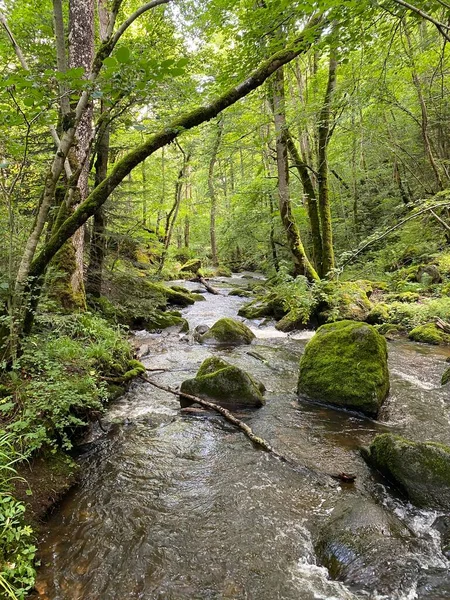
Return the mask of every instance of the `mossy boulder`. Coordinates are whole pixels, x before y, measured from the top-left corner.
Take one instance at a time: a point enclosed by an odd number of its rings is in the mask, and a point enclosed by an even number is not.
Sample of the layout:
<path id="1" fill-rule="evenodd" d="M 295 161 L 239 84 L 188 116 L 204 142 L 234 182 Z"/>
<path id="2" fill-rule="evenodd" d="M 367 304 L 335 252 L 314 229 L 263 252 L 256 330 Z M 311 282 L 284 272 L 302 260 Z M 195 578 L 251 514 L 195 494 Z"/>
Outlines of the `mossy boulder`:
<path id="1" fill-rule="evenodd" d="M 229 296 L 233 296 L 244 297 L 248 298 L 253 296 L 253 294 L 250 290 L 246 290 L 241 288 L 237 288 L 233 290 L 231 290 L 228 294 Z"/>
<path id="2" fill-rule="evenodd" d="M 243 407 L 252 408 L 258 408 L 264 405 L 264 399 L 263 395 L 265 388 L 263 384 L 255 380 L 243 370 L 230 364 L 221 358 L 211 357 L 203 362 L 195 378 L 184 381 L 181 386 L 180 402 L 182 407 L 186 407 L 195 403 L 183 397 L 183 393 L 192 395 L 211 400 L 224 407 L 234 409 Z"/>
<path id="3" fill-rule="evenodd" d="M 415 278 L 417 282 L 421 283 L 423 285 L 427 285 L 439 283 L 442 281 L 441 275 L 437 266 L 433 265 L 421 265 L 417 270 Z"/>
<path id="4" fill-rule="evenodd" d="M 414 538 L 400 520 L 372 501 L 356 496 L 348 496 L 334 508 L 328 519 L 321 522 L 315 537 L 315 551 L 320 563 L 328 569 L 331 578 L 343 581 L 355 588 L 368 590 L 392 597 L 407 572 L 411 571 L 412 578 L 418 566 L 410 551 Z M 411 560 L 413 568 L 408 568 Z"/>
<path id="5" fill-rule="evenodd" d="M 319 322 L 324 323 L 338 319 L 342 320 L 365 321 L 372 309 L 373 305 L 369 298 L 372 292 L 372 287 L 369 281 L 361 280 L 356 281 L 340 282 L 329 282 L 321 286 L 321 298 L 316 309 L 318 314 Z"/>
<path id="6" fill-rule="evenodd" d="M 390 309 L 388 304 L 383 303 L 378 303 L 373 306 L 366 319 L 367 322 L 372 325 L 385 323 L 389 321 L 391 313 Z"/>
<path id="7" fill-rule="evenodd" d="M 229 345 L 240 345 L 251 344 L 251 343 L 255 337 L 254 333 L 244 324 L 239 321 L 229 318 L 223 318 L 218 321 L 204 334 L 199 337 L 199 341 L 202 343 L 207 343 Z"/>
<path id="8" fill-rule="evenodd" d="M 189 323 L 175 311 L 154 311 L 153 313 L 145 318 L 142 323 L 143 328 L 144 328 L 151 332 L 156 330 L 167 329 L 171 327 L 178 327 L 180 331 L 185 332 L 189 330 Z"/>
<path id="9" fill-rule="evenodd" d="M 196 274 L 201 268 L 202 266 L 202 261 L 199 259 L 191 259 L 182 265 L 180 269 L 180 272 L 184 272 Z"/>
<path id="10" fill-rule="evenodd" d="M 311 399 L 343 408 L 355 410 L 375 418 L 389 391 L 389 376 L 387 362 L 387 347 L 385 339 L 371 325 L 352 321 L 340 321 L 320 327 L 314 336 L 308 343 L 301 359 L 298 386 L 298 393 L 305 395 Z"/>
<path id="11" fill-rule="evenodd" d="M 450 510 L 450 447 L 442 444 L 431 442 L 415 442 L 390 433 L 385 433 L 375 437 L 369 448 L 363 450 L 363 455 L 367 462 L 383 474 L 415 504 L 420 507 L 437 509 Z"/>
<path id="12" fill-rule="evenodd" d="M 232 276 L 232 272 L 230 268 L 223 265 L 220 265 L 215 271 L 215 276 L 224 277 L 230 277 Z"/>
<path id="13" fill-rule="evenodd" d="M 304 329 L 308 327 L 308 322 L 305 323 L 304 317 L 299 315 L 296 311 L 291 311 L 280 320 L 276 323 L 275 328 L 280 331 L 285 332 L 289 332 Z"/>
<path id="14" fill-rule="evenodd" d="M 437 327 L 435 323 L 432 322 L 416 327 L 409 332 L 408 337 L 413 341 L 435 345 L 442 345 L 450 343 L 450 336 L 443 331 Z"/>
<path id="15" fill-rule="evenodd" d="M 246 304 L 239 309 L 238 315 L 248 319 L 256 319 L 263 318 L 268 316 L 272 316 L 272 307 L 268 301 L 260 300 L 255 300 L 251 302 Z"/>

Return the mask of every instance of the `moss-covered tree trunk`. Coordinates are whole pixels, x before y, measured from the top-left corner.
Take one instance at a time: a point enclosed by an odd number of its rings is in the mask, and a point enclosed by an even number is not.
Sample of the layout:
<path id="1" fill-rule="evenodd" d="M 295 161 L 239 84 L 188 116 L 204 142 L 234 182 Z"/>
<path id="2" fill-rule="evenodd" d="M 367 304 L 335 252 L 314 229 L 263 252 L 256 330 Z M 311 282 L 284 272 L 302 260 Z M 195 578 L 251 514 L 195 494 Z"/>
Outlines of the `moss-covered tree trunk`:
<path id="1" fill-rule="evenodd" d="M 306 202 L 311 233 L 312 240 L 313 262 L 317 271 L 321 273 L 322 267 L 322 239 L 316 193 L 310 173 L 307 165 L 302 159 L 288 128 L 286 126 L 285 133 L 287 147 L 293 163 L 297 170 L 301 179 Z"/>
<path id="2" fill-rule="evenodd" d="M 318 275 L 308 258 L 300 236 L 299 230 L 294 218 L 292 211 L 289 188 L 289 176 L 288 153 L 286 137 L 285 97 L 283 68 L 281 68 L 275 73 L 273 84 L 273 107 L 275 126 L 278 181 L 278 191 L 279 207 L 281 218 L 286 234 L 290 251 L 294 261 L 294 271 L 296 275 L 303 275 L 312 281 L 319 279 Z"/>
<path id="3" fill-rule="evenodd" d="M 328 147 L 332 131 L 331 128 L 331 105 L 336 85 L 337 60 L 331 50 L 329 62 L 329 67 L 328 80 L 319 122 L 318 133 L 318 173 L 319 195 L 319 210 L 322 232 L 322 261 L 321 276 L 325 276 L 334 269 L 335 265 L 330 199 L 329 188 L 328 165 Z"/>
<path id="4" fill-rule="evenodd" d="M 217 132 L 214 139 L 208 172 L 208 187 L 211 205 L 210 212 L 210 239 L 212 260 L 213 266 L 218 267 L 218 262 L 216 234 L 217 196 L 215 186 L 214 175 L 214 171 L 217 160 L 218 153 L 223 133 L 223 119 L 219 118 Z"/>

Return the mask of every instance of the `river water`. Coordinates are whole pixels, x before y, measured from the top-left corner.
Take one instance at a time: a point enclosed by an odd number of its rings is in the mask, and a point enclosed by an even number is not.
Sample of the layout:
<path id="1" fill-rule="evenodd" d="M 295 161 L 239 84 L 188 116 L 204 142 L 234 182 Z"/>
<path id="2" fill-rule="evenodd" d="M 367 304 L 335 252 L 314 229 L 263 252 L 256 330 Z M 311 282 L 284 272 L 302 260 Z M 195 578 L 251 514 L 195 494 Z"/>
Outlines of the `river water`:
<path id="1" fill-rule="evenodd" d="M 295 394 L 299 358 L 312 331 L 286 335 L 258 321 L 248 322 L 258 337 L 252 346 L 218 350 L 195 343 L 189 334 L 136 332 L 137 341 L 148 346 L 148 355 L 142 360 L 149 368 L 166 370 L 150 374 L 156 382 L 175 387 L 194 375 L 203 360 L 214 353 L 243 368 L 266 384 L 266 407 L 240 416 L 260 435 L 301 467 L 295 470 L 252 446 L 248 439 L 217 416 L 198 411 L 180 412 L 177 398 L 140 381 L 134 383 L 128 393 L 111 406 L 104 420 L 108 434 L 96 430 L 81 459 L 83 475 L 80 484 L 67 496 L 48 523 L 40 549 L 42 565 L 37 582 L 38 598 L 56 600 L 242 600 L 366 600 L 442 600 L 450 598 L 449 563 L 440 551 L 439 536 L 431 526 L 438 513 L 418 510 L 396 496 L 386 483 L 370 471 L 358 453 L 361 446 L 369 443 L 377 432 L 393 431 L 417 440 L 450 441 L 450 405 L 446 390 L 439 385 L 448 351 L 405 342 L 389 343 L 391 393 L 378 422 L 299 400 Z M 328 571 L 318 563 L 314 550 L 314 532 L 338 503 L 355 500 L 383 506 L 405 524 L 417 541 L 413 551 L 409 550 L 397 585 L 377 588 L 369 578 L 355 587 L 329 579 Z M 220 296 L 205 294 L 206 300 L 184 310 L 192 331 L 199 324 L 211 325 L 222 316 L 235 317 L 243 299 L 225 294 L 231 286 L 252 281 L 234 278 L 214 282 L 222 287 Z M 355 485 L 339 484 L 325 474 L 351 471 L 357 476 Z M 391 557 L 374 556 L 373 573 L 384 572 Z"/>

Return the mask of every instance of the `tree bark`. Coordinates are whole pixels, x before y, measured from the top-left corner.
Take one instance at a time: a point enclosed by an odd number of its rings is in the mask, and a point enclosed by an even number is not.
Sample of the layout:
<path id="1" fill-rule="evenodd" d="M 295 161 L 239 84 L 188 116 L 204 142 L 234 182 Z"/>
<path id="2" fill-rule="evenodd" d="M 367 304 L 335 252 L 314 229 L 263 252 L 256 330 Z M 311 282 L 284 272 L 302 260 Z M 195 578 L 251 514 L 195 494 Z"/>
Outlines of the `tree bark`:
<path id="1" fill-rule="evenodd" d="M 278 193 L 280 214 L 287 238 L 289 246 L 294 262 L 294 269 L 295 275 L 301 275 L 305 276 L 312 281 L 319 279 L 318 275 L 308 258 L 301 240 L 300 233 L 293 215 L 289 191 L 289 177 L 288 154 L 286 138 L 285 96 L 284 87 L 284 74 L 281 67 L 275 75 L 273 85 L 273 107 L 275 126 L 278 181 Z"/>
<path id="2" fill-rule="evenodd" d="M 328 80 L 322 109 L 320 114 L 320 118 L 318 130 L 318 173 L 319 195 L 319 211 L 322 233 L 322 261 L 321 276 L 327 275 L 335 266 L 331 212 L 329 193 L 328 166 L 328 147 L 331 135 L 331 104 L 336 85 L 337 60 L 330 50 L 329 69 Z"/>
<path id="3" fill-rule="evenodd" d="M 218 127 L 215 139 L 213 144 L 208 173 L 208 187 L 211 205 L 210 212 L 210 238 L 212 261 L 214 267 L 218 267 L 218 261 L 216 237 L 216 224 L 217 202 L 217 195 L 215 189 L 214 174 L 214 170 L 223 133 L 223 119 L 219 118 Z"/>

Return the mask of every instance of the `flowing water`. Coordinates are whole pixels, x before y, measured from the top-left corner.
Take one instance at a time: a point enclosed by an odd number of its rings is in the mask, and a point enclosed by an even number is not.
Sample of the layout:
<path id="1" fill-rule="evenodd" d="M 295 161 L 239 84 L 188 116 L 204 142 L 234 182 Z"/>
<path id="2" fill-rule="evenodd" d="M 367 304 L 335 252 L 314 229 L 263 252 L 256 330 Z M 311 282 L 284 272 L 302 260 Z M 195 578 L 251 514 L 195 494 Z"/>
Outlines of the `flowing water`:
<path id="1" fill-rule="evenodd" d="M 148 367 L 166 369 L 151 374 L 155 381 L 173 387 L 195 374 L 203 359 L 214 353 L 247 370 L 266 385 L 266 407 L 240 416 L 279 451 L 290 456 L 301 468 L 295 470 L 252 446 L 248 439 L 217 416 L 198 411 L 181 413 L 177 398 L 142 382 L 135 382 L 127 394 L 111 406 L 105 418 L 108 434 L 97 431 L 81 459 L 83 478 L 50 519 L 41 547 L 41 566 L 37 586 L 39 598 L 55 600 L 132 600 L 139 599 L 192 600 L 246 599 L 257 600 L 381 600 L 439 600 L 450 597 L 449 564 L 439 549 L 439 535 L 431 526 L 437 514 L 416 509 L 403 501 L 367 468 L 358 451 L 379 432 L 394 431 L 416 440 L 450 441 L 450 401 L 438 382 L 445 367 L 446 352 L 406 342 L 390 343 L 391 394 L 378 422 L 298 400 L 295 394 L 299 358 L 312 331 L 287 336 L 257 321 L 248 323 L 258 336 L 253 345 L 230 349 L 215 349 L 195 343 L 190 334 L 137 332 L 137 341 L 148 346 L 148 355 L 142 360 Z M 404 522 L 418 541 L 409 552 L 397 590 L 384 595 L 370 584 L 352 588 L 330 579 L 327 570 L 317 563 L 313 545 L 315 527 L 329 515 L 335 505 L 358 497 L 369 504 L 380 503 Z M 221 316 L 235 316 L 244 299 L 226 295 L 225 286 L 220 296 L 206 295 L 207 300 L 183 310 L 192 330 L 198 324 L 212 325 Z M 325 474 L 345 471 L 357 474 L 356 485 L 339 484 Z M 243 285 L 244 279 L 222 280 L 222 286 Z M 391 556 L 373 565 L 373 569 L 383 571 Z"/>

